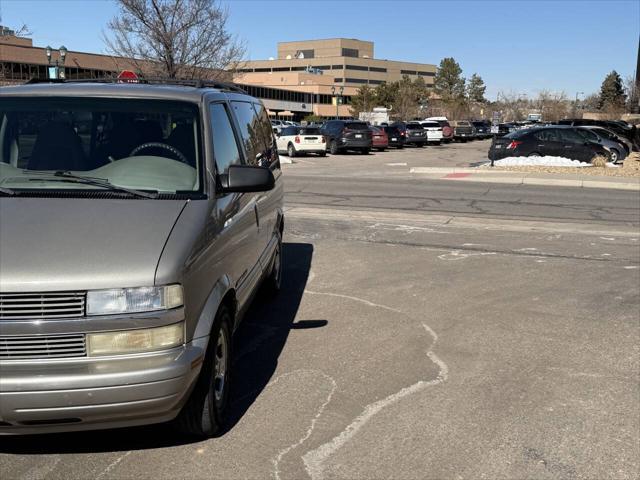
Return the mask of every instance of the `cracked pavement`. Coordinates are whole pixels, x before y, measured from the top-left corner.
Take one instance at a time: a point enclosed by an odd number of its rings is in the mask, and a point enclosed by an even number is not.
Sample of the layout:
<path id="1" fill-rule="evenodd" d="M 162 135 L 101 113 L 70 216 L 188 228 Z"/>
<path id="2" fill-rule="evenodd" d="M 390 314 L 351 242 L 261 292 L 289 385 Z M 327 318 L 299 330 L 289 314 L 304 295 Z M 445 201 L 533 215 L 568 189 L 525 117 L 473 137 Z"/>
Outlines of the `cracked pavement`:
<path id="1" fill-rule="evenodd" d="M 425 181 L 367 170 L 367 178 L 341 178 L 339 167 L 328 167 L 320 173 L 297 164 L 286 166 L 287 210 L 284 288 L 279 298 L 255 302 L 236 340 L 234 406 L 228 431 L 220 438 L 191 443 L 176 437 L 166 426 L 21 438 L 0 438 L 0 478 L 5 479 L 137 478 L 314 479 L 638 478 L 640 474 L 640 347 L 640 195 L 636 192 Z"/>

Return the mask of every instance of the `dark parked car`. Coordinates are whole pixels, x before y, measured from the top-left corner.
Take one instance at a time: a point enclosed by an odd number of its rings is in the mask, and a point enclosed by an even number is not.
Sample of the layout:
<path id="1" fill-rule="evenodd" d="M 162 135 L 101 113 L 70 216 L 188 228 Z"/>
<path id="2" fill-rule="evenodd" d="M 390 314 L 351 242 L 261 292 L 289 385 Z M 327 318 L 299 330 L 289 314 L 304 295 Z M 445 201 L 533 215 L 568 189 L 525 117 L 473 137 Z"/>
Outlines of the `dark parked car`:
<path id="1" fill-rule="evenodd" d="M 635 125 L 631 125 L 624 121 L 608 120 L 576 119 L 565 119 L 558 122 L 560 125 L 583 126 L 599 126 L 607 129 L 622 137 L 626 138 L 633 143 L 634 151 L 638 151 L 640 148 L 640 130 Z"/>
<path id="2" fill-rule="evenodd" d="M 472 124 L 475 128 L 476 132 L 475 133 L 475 137 L 479 139 L 485 139 L 491 137 L 491 126 L 490 122 L 484 121 L 473 121 Z"/>
<path id="3" fill-rule="evenodd" d="M 357 150 L 364 154 L 368 154 L 372 146 L 372 133 L 367 124 L 361 121 L 343 120 L 329 120 L 323 126 L 321 130 L 322 134 L 326 137 L 328 151 L 334 155 L 347 150 Z"/>
<path id="4" fill-rule="evenodd" d="M 608 153 L 601 145 L 588 141 L 573 128 L 568 126 L 554 126 L 550 127 L 533 128 L 517 131 L 500 138 L 496 138 L 490 148 L 488 155 L 489 159 L 496 160 L 507 157 L 530 156 L 554 156 L 563 157 L 584 162 L 591 162 L 596 155 L 602 155 L 609 158 Z"/>
<path id="5" fill-rule="evenodd" d="M 467 121 L 459 121 L 455 123 L 454 132 L 454 139 L 460 141 L 465 142 L 474 138 L 475 133 L 475 129 L 471 123 Z"/>
<path id="6" fill-rule="evenodd" d="M 405 141 L 405 145 L 409 144 L 418 147 L 423 147 L 428 141 L 427 133 L 419 123 L 415 122 L 399 122 L 392 125 L 395 126 L 404 134 Z"/>
<path id="7" fill-rule="evenodd" d="M 374 126 L 370 126 L 372 133 L 372 147 L 379 151 L 384 151 L 389 145 L 388 137 L 386 132 L 382 127 Z"/>
<path id="8" fill-rule="evenodd" d="M 388 147 L 394 147 L 400 149 L 404 147 L 405 138 L 405 134 L 396 126 L 383 126 L 384 131 L 387 133 L 388 141 Z"/>
<path id="9" fill-rule="evenodd" d="M 516 129 L 514 125 L 510 123 L 500 123 L 498 126 L 498 131 L 497 136 L 500 137 L 507 135 L 516 131 Z"/>
<path id="10" fill-rule="evenodd" d="M 261 102 L 233 85 L 196 82 L 178 85 L 79 83 L 70 82 L 0 87 L 0 146 L 0 152 L 0 435 L 41 433 L 123 427 L 172 421 L 191 436 L 206 437 L 218 434 L 228 413 L 233 365 L 233 336 L 261 284 L 268 285 L 272 296 L 279 288 L 282 273 L 283 193 L 282 172 L 267 111 Z M 86 135 L 78 135 L 87 120 L 91 126 Z M 37 127 L 27 135 L 23 128 L 26 122 Z"/>

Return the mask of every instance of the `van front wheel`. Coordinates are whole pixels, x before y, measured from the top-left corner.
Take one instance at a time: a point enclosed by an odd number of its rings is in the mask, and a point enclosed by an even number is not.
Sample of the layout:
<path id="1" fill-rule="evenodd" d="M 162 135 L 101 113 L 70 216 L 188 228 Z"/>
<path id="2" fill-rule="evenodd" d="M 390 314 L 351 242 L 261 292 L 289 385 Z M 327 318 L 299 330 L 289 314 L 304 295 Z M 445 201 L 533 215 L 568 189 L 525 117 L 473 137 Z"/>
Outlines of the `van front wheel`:
<path id="1" fill-rule="evenodd" d="M 189 399 L 176 419 L 176 424 L 179 430 L 189 436 L 204 438 L 216 436 L 220 431 L 225 422 L 228 406 L 232 360 L 231 353 L 232 343 L 230 326 L 231 322 L 231 316 L 227 307 L 223 304 L 218 312 L 210 338 L 208 347 L 199 377 Z"/>

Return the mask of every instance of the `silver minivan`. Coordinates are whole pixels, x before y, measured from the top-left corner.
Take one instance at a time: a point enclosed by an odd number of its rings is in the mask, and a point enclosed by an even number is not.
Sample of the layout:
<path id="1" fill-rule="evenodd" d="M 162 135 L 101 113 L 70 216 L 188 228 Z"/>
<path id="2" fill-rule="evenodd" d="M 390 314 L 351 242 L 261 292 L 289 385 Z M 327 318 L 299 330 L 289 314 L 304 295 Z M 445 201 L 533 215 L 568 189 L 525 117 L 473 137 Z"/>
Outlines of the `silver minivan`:
<path id="1" fill-rule="evenodd" d="M 233 334 L 260 285 L 275 293 L 280 287 L 282 267 L 283 193 L 280 165 L 269 118 L 261 102 L 229 84 L 160 85 L 147 83 L 65 82 L 0 87 L 0 434 L 25 434 L 132 426 L 173 420 L 186 433 L 202 437 L 216 434 L 224 422 L 228 403 Z"/>

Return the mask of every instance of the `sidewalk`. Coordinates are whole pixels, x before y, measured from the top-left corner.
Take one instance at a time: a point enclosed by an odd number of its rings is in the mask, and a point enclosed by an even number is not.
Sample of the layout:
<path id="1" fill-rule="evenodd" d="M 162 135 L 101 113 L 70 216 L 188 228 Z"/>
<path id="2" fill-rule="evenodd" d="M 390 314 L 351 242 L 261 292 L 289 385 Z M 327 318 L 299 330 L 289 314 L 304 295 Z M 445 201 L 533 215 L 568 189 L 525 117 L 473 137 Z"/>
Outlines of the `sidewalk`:
<path id="1" fill-rule="evenodd" d="M 499 170 L 493 171 L 476 168 L 422 167 L 415 167 L 410 169 L 410 173 L 419 175 L 424 178 L 448 180 L 495 183 L 563 186 L 590 188 L 601 188 L 640 191 L 640 178 L 601 176 L 578 174 L 559 174 L 503 171 Z"/>

